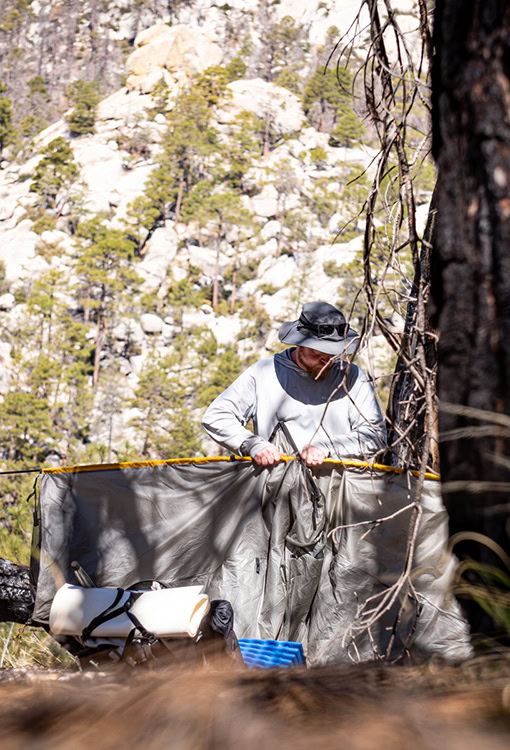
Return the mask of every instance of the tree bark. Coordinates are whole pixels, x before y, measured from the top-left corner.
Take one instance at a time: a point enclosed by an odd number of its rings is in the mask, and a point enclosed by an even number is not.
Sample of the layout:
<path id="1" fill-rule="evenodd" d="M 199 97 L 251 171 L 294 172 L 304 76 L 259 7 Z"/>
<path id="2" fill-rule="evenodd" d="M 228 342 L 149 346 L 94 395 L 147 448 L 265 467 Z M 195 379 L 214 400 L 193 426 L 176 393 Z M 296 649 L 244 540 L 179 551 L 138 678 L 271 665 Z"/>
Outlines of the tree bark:
<path id="1" fill-rule="evenodd" d="M 232 290 L 230 304 L 230 314 L 233 315 L 235 311 L 236 298 L 237 286 L 237 259 L 234 263 L 232 278 Z"/>
<path id="2" fill-rule="evenodd" d="M 185 180 L 183 175 L 180 176 L 178 191 L 176 203 L 174 223 L 175 225 L 179 222 L 182 202 L 183 193 L 185 185 Z"/>
<path id="3" fill-rule="evenodd" d="M 469 492 L 465 482 L 510 482 L 510 441 L 501 435 L 502 415 L 510 415 L 510 5 L 506 0 L 436 0 L 434 38 L 436 53 L 433 69 L 433 152 L 439 168 L 437 221 L 432 260 L 432 321 L 440 329 L 438 391 L 440 399 L 441 471 L 451 532 L 482 532 L 509 553 L 508 489 L 503 493 L 490 484 L 474 494 Z M 487 546 L 470 541 L 455 550 L 484 563 L 500 565 L 501 561 Z M 492 628 L 487 617 L 473 605 L 468 612 L 472 629 L 487 632 Z M 472 436 L 448 440 L 448 432 L 466 427 Z M 481 426 L 489 427 L 490 435 L 475 435 Z"/>
<path id="4" fill-rule="evenodd" d="M 215 265 L 213 285 L 212 301 L 212 305 L 213 311 L 217 311 L 216 310 L 218 303 L 219 270 L 220 240 L 218 237 L 217 243 L 215 261 Z"/>
<path id="5" fill-rule="evenodd" d="M 95 340 L 94 362 L 93 375 L 93 387 L 95 388 L 97 385 L 99 377 L 101 355 L 105 336 L 105 325 L 104 320 L 101 315 L 98 315 L 97 328 L 97 332 Z"/>

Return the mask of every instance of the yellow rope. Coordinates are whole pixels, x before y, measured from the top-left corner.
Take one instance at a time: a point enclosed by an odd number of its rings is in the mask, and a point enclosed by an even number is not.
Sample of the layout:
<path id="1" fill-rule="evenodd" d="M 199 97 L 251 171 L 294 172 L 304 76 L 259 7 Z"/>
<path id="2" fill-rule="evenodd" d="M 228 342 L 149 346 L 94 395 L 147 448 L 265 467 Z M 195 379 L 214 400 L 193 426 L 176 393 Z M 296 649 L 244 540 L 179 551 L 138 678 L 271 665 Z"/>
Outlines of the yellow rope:
<path id="1" fill-rule="evenodd" d="M 44 468 L 40 470 L 44 474 L 57 474 L 126 469 L 152 467 L 163 465 L 182 464 L 199 464 L 219 462 L 251 462 L 253 458 L 237 456 L 231 457 L 221 456 L 213 457 L 190 457 L 173 459 L 140 461 L 105 464 L 83 465 L 53 468 Z M 326 458 L 324 463 L 335 465 L 341 465 L 346 467 L 361 468 L 402 474 L 406 471 L 402 468 L 387 466 L 382 464 L 351 460 L 339 460 Z M 423 476 L 427 479 L 440 480 L 439 475 L 428 472 Z M 286 462 L 294 460 L 295 456 L 281 456 L 281 460 Z M 419 471 L 411 470 L 411 474 L 419 477 Z"/>

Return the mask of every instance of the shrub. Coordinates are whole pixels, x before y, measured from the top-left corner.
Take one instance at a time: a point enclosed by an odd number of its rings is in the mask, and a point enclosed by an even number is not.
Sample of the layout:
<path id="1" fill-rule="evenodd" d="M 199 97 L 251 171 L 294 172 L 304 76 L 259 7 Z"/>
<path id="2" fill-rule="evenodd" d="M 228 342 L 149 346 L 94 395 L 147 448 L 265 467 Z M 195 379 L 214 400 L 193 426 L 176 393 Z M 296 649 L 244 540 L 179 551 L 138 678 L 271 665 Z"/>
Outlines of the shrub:
<path id="1" fill-rule="evenodd" d="M 268 283 L 264 283 L 259 286 L 259 290 L 260 290 L 262 294 L 272 295 L 276 293 L 278 290 L 276 286 L 272 284 Z"/>

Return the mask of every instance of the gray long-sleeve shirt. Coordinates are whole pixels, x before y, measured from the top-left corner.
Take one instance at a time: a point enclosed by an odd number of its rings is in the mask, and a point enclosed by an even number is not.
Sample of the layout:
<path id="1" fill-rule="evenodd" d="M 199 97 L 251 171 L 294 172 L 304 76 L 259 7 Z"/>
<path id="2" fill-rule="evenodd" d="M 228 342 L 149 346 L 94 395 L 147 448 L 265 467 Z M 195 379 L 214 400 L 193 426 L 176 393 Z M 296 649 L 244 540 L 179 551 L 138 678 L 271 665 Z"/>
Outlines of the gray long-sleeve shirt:
<path id="1" fill-rule="evenodd" d="M 383 420 L 370 382 L 365 374 L 355 365 L 346 366 L 335 362 L 324 379 L 317 381 L 294 362 L 291 355 L 293 349 L 289 349 L 273 357 L 261 360 L 248 367 L 208 408 L 203 419 L 203 427 L 212 438 L 233 453 L 247 453 L 253 457 L 266 446 L 278 422 L 284 422 L 300 452 L 305 445 L 312 444 L 335 458 L 368 458 L 384 447 L 386 436 Z M 327 401 L 345 377 L 345 381 L 325 410 Z M 244 427 L 253 418 L 255 435 Z"/>

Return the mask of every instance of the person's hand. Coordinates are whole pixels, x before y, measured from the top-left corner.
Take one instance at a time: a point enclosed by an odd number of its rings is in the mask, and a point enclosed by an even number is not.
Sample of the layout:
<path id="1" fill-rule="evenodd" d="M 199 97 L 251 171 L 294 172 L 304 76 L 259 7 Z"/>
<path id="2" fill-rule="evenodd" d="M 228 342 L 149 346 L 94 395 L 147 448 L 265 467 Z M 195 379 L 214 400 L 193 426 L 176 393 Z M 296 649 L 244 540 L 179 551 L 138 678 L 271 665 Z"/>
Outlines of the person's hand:
<path id="1" fill-rule="evenodd" d="M 270 466 L 280 461 L 281 455 L 280 451 L 273 445 L 269 445 L 257 453 L 254 457 L 254 461 L 258 464 L 264 466 Z"/>
<path id="2" fill-rule="evenodd" d="M 303 447 L 300 453 L 302 458 L 308 466 L 314 466 L 322 464 L 327 455 L 321 450 L 311 445 L 307 445 Z"/>

